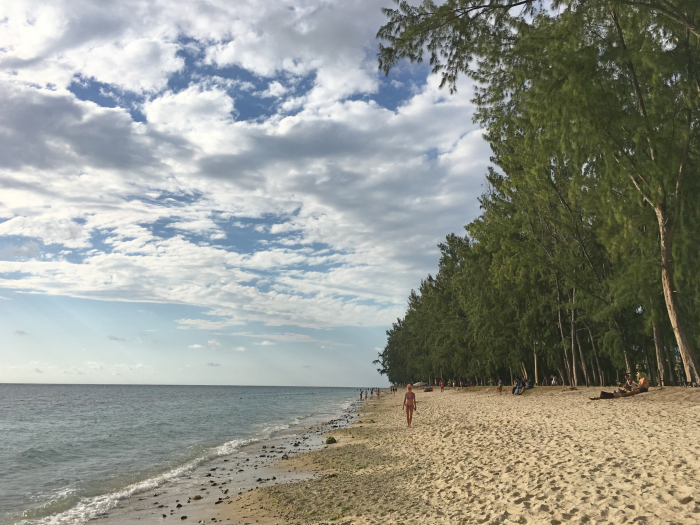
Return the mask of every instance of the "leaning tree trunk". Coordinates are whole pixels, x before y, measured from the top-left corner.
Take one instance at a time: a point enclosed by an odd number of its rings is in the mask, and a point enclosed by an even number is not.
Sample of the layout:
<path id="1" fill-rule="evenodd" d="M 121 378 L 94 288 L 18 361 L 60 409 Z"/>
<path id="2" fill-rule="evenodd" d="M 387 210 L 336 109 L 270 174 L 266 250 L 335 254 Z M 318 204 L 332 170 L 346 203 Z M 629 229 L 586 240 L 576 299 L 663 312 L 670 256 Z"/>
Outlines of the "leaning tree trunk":
<path id="1" fill-rule="evenodd" d="M 626 373 L 630 375 L 631 379 L 633 372 L 632 365 L 629 359 L 629 356 L 626 349 L 623 348 L 623 352 L 626 366 Z"/>
<path id="2" fill-rule="evenodd" d="M 589 334 L 589 338 L 591 343 L 593 352 L 595 359 L 596 365 L 598 369 L 598 374 L 600 378 L 600 386 L 603 387 L 605 383 L 602 369 L 598 357 L 598 353 L 596 347 L 595 341 L 590 327 L 584 320 L 584 324 L 586 327 Z"/>
<path id="3" fill-rule="evenodd" d="M 654 343 L 656 352 L 658 372 L 659 376 L 659 380 L 658 385 L 663 388 L 664 382 L 665 374 L 663 360 L 661 343 L 658 331 L 657 321 L 654 319 L 652 319 L 652 326 Z"/>
<path id="4" fill-rule="evenodd" d="M 578 348 L 582 367 L 587 388 L 590 385 L 589 374 L 587 364 L 585 360 L 577 329 L 575 333 L 576 340 L 576 344 Z"/>
<path id="5" fill-rule="evenodd" d="M 672 253 L 673 229 L 667 228 L 667 220 L 663 209 L 657 205 L 655 210 L 659 226 L 662 269 L 662 282 L 665 301 L 670 321 L 686 372 L 686 380 L 690 383 L 700 383 L 700 377 L 697 370 L 694 352 L 683 322 L 675 292 L 674 267 Z"/>
<path id="6" fill-rule="evenodd" d="M 557 275 L 555 272 L 555 280 L 557 292 L 558 320 L 559 329 L 562 341 L 562 345 L 564 356 L 564 363 L 566 372 L 568 377 L 569 385 L 572 385 L 572 377 L 569 360 L 568 359 L 567 345 L 566 338 L 564 332 L 564 328 L 562 311 L 561 306 L 561 294 Z M 562 381 L 564 381 L 564 377 L 562 374 L 561 377 Z"/>

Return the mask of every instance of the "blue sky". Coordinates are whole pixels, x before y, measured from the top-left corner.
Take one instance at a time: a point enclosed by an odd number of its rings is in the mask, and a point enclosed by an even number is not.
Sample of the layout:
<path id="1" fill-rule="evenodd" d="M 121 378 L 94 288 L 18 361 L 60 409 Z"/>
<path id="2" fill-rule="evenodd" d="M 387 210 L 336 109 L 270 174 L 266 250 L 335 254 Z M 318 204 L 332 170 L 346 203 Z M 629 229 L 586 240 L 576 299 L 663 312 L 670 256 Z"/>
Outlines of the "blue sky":
<path id="1" fill-rule="evenodd" d="M 449 232 L 459 232 L 476 214 L 490 151 L 472 122 L 471 87 L 465 83 L 456 96 L 440 90 L 425 65 L 400 64 L 388 78 L 377 71 L 375 36 L 384 19 L 377 1 L 213 1 L 35 2 L 17 0 L 0 8 L 0 382 L 328 385 L 369 386 L 383 383 L 371 362 L 385 342 L 385 331 L 403 311 L 408 293 L 437 265 L 437 245 Z"/>

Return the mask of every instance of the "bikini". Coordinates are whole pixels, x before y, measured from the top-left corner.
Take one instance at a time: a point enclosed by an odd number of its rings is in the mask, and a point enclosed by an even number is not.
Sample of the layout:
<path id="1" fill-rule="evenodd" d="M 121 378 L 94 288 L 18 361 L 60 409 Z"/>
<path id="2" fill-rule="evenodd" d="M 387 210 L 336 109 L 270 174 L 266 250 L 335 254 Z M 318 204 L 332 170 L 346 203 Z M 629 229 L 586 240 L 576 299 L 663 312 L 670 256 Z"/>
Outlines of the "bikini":
<path id="1" fill-rule="evenodd" d="M 415 394 L 413 393 L 409 394 L 406 394 L 405 397 L 405 407 L 413 409 L 414 407 Z M 407 404 L 406 402 L 409 401 L 410 399 L 411 404 Z"/>

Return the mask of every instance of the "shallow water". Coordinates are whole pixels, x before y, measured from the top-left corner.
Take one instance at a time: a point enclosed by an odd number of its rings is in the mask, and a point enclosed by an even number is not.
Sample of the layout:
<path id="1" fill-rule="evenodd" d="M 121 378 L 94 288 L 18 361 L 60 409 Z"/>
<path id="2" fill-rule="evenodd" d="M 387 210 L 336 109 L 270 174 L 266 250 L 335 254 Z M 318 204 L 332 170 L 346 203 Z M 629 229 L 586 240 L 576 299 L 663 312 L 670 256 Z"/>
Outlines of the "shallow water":
<path id="1" fill-rule="evenodd" d="M 57 516 L 75 515 L 74 524 L 89 519 L 116 499 L 151 489 L 187 473 L 203 462 L 235 451 L 245 444 L 268 438 L 283 430 L 308 425 L 336 417 L 358 396 L 354 388 L 196 386 L 86 385 L 0 385 L 0 525 L 8 525 L 24 521 L 30 523 L 52 523 Z"/>

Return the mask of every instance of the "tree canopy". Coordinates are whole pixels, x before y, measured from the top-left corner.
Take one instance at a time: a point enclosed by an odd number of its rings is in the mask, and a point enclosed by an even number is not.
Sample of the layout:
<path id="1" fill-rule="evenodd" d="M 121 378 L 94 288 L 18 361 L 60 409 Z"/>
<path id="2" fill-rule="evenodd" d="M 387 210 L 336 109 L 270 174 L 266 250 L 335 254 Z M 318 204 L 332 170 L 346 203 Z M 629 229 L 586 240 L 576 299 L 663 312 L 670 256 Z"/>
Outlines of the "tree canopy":
<path id="1" fill-rule="evenodd" d="M 695 349 L 700 341 L 700 78 L 700 4 L 695 0 L 558 0 L 552 3 L 505 0 L 450 0 L 440 5 L 428 0 L 416 7 L 400 0 L 396 9 L 384 9 L 389 21 L 380 29 L 379 67 L 387 73 L 400 60 L 420 61 L 428 53 L 433 72 L 442 76 L 442 84 L 454 92 L 460 74 L 470 77 L 475 85 L 476 121 L 482 126 L 493 153 L 487 189 L 480 199 L 482 214 L 467 227 L 465 237 L 447 236 L 436 276 L 429 276 L 410 297 L 406 314 L 387 332 L 388 342 L 378 360 L 393 383 L 439 376 L 494 380 L 514 371 L 519 377 L 541 369 L 571 384 L 610 383 L 619 371 L 640 368 L 660 382 L 700 382 Z"/>

